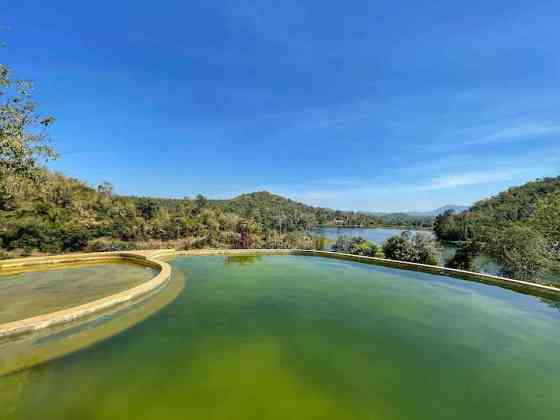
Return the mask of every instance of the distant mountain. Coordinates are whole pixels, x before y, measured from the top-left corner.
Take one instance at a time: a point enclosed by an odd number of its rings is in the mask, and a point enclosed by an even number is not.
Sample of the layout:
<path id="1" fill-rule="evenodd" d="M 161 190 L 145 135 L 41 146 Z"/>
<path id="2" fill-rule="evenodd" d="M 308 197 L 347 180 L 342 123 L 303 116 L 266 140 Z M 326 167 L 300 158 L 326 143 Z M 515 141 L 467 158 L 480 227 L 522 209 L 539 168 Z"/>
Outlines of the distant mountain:
<path id="1" fill-rule="evenodd" d="M 448 204 L 450 205 L 445 205 L 436 209 L 424 212 L 410 212 L 406 214 L 419 217 L 424 216 L 428 216 L 435 217 L 444 213 L 449 210 L 453 210 L 452 211 L 457 214 L 469 209 L 469 206 L 458 205 Z"/>

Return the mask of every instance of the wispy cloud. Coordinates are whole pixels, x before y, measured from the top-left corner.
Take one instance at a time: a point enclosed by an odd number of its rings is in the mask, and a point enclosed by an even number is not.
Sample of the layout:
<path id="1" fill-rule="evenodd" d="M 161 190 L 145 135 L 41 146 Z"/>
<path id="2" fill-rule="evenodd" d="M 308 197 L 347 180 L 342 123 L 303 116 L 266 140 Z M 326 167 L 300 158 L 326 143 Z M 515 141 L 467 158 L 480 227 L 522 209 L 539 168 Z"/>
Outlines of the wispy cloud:
<path id="1" fill-rule="evenodd" d="M 415 181 L 411 179 L 401 182 L 384 182 L 380 179 L 342 180 L 325 179 L 310 181 L 304 185 L 292 186 L 288 185 L 269 188 L 278 193 L 309 204 L 334 208 L 359 210 L 384 211 L 420 211 L 427 210 L 451 203 L 466 205 L 504 189 L 508 185 L 520 185 L 545 173 L 551 175 L 555 174 L 553 161 L 535 171 L 532 166 L 526 167 L 512 163 L 511 167 L 503 165 L 496 169 L 482 169 L 474 171 L 450 171 Z"/>
<path id="2" fill-rule="evenodd" d="M 497 170 L 493 171 L 482 171 L 463 173 L 453 173 L 432 177 L 419 182 L 397 183 L 382 183 L 378 180 L 364 180 L 360 181 L 354 180 L 317 180 L 295 188 L 291 186 L 276 186 L 263 189 L 271 189 L 282 195 L 286 195 L 298 200 L 311 204 L 332 206 L 329 202 L 343 203 L 347 201 L 347 205 L 355 201 L 357 197 L 364 199 L 371 199 L 380 200 L 376 209 L 382 208 L 382 200 L 395 196 L 405 197 L 432 192 L 436 194 L 443 194 L 466 187 L 477 185 L 490 184 L 497 182 L 512 180 L 521 174 L 521 171 L 513 170 Z"/>
<path id="3" fill-rule="evenodd" d="M 466 145 L 476 145 L 494 143 L 505 143 L 517 141 L 530 140 L 556 134 L 560 134 L 560 125 L 524 125 L 500 130 L 485 136 L 465 142 Z"/>
<path id="4" fill-rule="evenodd" d="M 354 122 L 371 118 L 371 114 L 366 114 L 351 115 L 351 114 L 340 117 L 319 119 L 313 122 L 302 125 L 302 128 L 307 131 L 311 130 L 324 128 L 336 126 L 340 126 Z"/>
<path id="5" fill-rule="evenodd" d="M 503 181 L 514 178 L 515 176 L 519 175 L 519 171 L 509 170 L 503 170 L 501 171 L 486 171 L 465 173 L 449 174 L 447 175 L 434 177 L 424 184 L 413 187 L 424 190 L 434 190 L 454 188 Z"/>

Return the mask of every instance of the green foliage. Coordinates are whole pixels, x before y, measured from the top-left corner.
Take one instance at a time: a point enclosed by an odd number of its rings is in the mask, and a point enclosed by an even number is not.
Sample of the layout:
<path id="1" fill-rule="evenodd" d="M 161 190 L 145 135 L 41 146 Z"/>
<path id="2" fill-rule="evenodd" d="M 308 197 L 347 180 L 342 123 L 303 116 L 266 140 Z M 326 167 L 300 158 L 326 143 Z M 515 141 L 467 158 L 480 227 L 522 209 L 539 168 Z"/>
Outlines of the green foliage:
<path id="1" fill-rule="evenodd" d="M 466 270 L 470 271 L 473 270 L 474 262 L 475 258 L 481 251 L 481 244 L 475 241 L 470 241 L 464 242 L 459 245 L 453 257 L 448 260 L 446 264 L 448 267 L 462 270 Z"/>
<path id="2" fill-rule="evenodd" d="M 460 241 L 465 241 L 469 239 L 481 240 L 486 238 L 491 229 L 504 228 L 516 223 L 527 224 L 534 218 L 538 208 L 540 210 L 542 227 L 546 222 L 546 214 L 552 214 L 560 192 L 560 177 L 539 179 L 519 187 L 511 188 L 493 197 L 474 204 L 468 211 L 458 214 L 447 212 L 435 219 L 434 230 L 439 240 Z"/>
<path id="3" fill-rule="evenodd" d="M 32 98 L 32 84 L 26 81 L 13 79 L 10 70 L 5 66 L 0 64 L 0 117 L 0 209 L 9 208 L 10 202 L 17 191 L 17 185 L 20 178 L 37 180 L 40 174 L 39 165 L 41 159 L 56 158 L 54 150 L 49 146 L 45 128 L 54 121 L 52 117 L 43 117 L 36 114 L 36 105 Z"/>
<path id="4" fill-rule="evenodd" d="M 458 241 L 465 240 L 466 235 L 465 232 L 465 228 L 464 217 L 461 215 L 455 215 L 454 210 L 448 210 L 442 214 L 437 216 L 434 222 L 433 230 L 437 237 L 449 241 Z"/>
<path id="5" fill-rule="evenodd" d="M 137 243 L 115 240 L 110 240 L 96 239 L 88 244 L 87 250 L 91 252 L 106 252 L 123 251 L 140 249 Z"/>
<path id="6" fill-rule="evenodd" d="M 253 219 L 265 229 L 272 229 L 282 232 L 305 231 L 312 227 L 320 225 L 353 226 L 369 227 L 386 226 L 431 227 L 433 219 L 428 217 L 418 217 L 402 214 L 375 215 L 359 212 L 349 212 L 309 206 L 268 192 L 257 192 L 255 193 L 245 194 L 230 200 L 217 200 L 213 202 L 215 206 L 229 212 L 237 214 L 243 217 Z"/>
<path id="7" fill-rule="evenodd" d="M 314 249 L 314 240 L 308 233 L 299 230 L 281 231 L 274 229 L 266 229 L 254 219 L 233 213 L 225 207 L 200 196 L 194 199 L 171 200 L 139 197 L 124 197 L 115 195 L 110 184 L 104 183 L 95 189 L 78 180 L 40 169 L 43 181 L 39 184 L 28 178 L 19 178 L 17 194 L 11 199 L 9 209 L 0 210 L 0 247 L 11 252 L 36 250 L 49 253 L 68 252 L 83 250 L 100 251 L 126 250 L 150 247 L 175 246 L 182 249 L 213 248 L 291 248 Z"/>
<path id="8" fill-rule="evenodd" d="M 547 243 L 547 247 L 550 254 L 557 264 L 560 260 L 560 190 L 552 194 L 549 194 L 542 199 L 537 203 L 535 211 L 529 221 L 529 225 L 543 236 Z"/>
<path id="9" fill-rule="evenodd" d="M 427 234 L 421 233 L 412 234 L 411 232 L 405 231 L 401 235 L 393 236 L 386 241 L 383 246 L 383 251 L 386 258 L 402 261 L 433 265 L 437 265 L 437 252 L 435 242 L 431 236 Z"/>
<path id="10" fill-rule="evenodd" d="M 436 218 L 433 229 L 440 240 L 461 241 L 473 240 L 485 244 L 485 252 L 495 257 L 504 268 L 504 275 L 522 279 L 533 279 L 560 264 L 560 177 L 540 179 L 515 188 L 511 188 L 491 198 L 478 202 L 467 211 L 460 214 L 447 213 Z"/>
<path id="11" fill-rule="evenodd" d="M 534 280 L 537 276 L 545 271 L 549 264 L 549 252 L 545 238 L 531 227 L 519 224 L 513 224 L 511 226 L 494 231 L 487 242 L 485 248 L 486 253 L 496 258 L 498 262 L 503 266 L 502 274 L 509 277 L 525 280 Z"/>
<path id="12" fill-rule="evenodd" d="M 345 253 L 350 254 L 357 255 L 374 257 L 377 253 L 377 245 L 372 242 L 360 237 L 349 237 L 344 235 L 338 237 L 335 243 L 332 247 L 332 250 L 335 252 Z"/>
<path id="13" fill-rule="evenodd" d="M 141 217 L 147 220 L 151 220 L 157 216 L 160 210 L 160 208 L 156 201 L 150 198 L 140 198 L 136 203 L 136 207 L 140 216 Z"/>

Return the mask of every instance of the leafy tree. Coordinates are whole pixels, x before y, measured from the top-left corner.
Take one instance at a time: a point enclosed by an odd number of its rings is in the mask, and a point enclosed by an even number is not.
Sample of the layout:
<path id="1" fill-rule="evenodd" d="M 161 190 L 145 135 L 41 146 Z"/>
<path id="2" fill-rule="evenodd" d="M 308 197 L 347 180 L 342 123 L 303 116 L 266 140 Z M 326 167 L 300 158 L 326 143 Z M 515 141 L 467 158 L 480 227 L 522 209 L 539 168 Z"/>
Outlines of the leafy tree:
<path id="1" fill-rule="evenodd" d="M 42 160 L 55 158 L 56 154 L 50 146 L 45 129 L 55 120 L 51 117 L 39 116 L 36 112 L 36 105 L 32 98 L 32 83 L 22 80 L 14 79 L 9 69 L 4 65 L 0 64 L 0 210 L 6 210 L 10 208 L 10 202 L 17 192 L 19 180 L 23 178 L 37 181 L 42 172 L 38 169 Z"/>
<path id="2" fill-rule="evenodd" d="M 462 243 L 458 246 L 456 251 L 453 257 L 448 260 L 446 265 L 451 268 L 472 271 L 474 266 L 474 261 L 476 257 L 480 253 L 481 249 L 481 244 L 475 241 L 467 241 Z"/>
<path id="3" fill-rule="evenodd" d="M 383 251 L 386 258 L 403 261 L 433 265 L 437 265 L 437 252 L 435 242 L 431 236 L 422 233 L 418 233 L 414 235 L 408 231 L 404 231 L 401 235 L 393 236 L 386 241 L 383 246 Z"/>
<path id="4" fill-rule="evenodd" d="M 158 212 L 160 208 L 158 204 L 154 199 L 148 198 L 142 198 L 137 201 L 136 205 L 138 210 L 140 214 L 144 219 L 149 220 L 154 218 Z"/>
<path id="5" fill-rule="evenodd" d="M 484 250 L 489 254 L 496 258 L 498 262 L 503 266 L 502 274 L 508 277 L 524 280 L 533 280 L 546 271 L 549 265 L 547 242 L 541 234 L 530 227 L 519 224 L 515 224 L 505 228 L 495 230 L 486 245 Z"/>
<path id="6" fill-rule="evenodd" d="M 454 217 L 456 213 L 452 210 L 447 210 L 442 214 L 437 216 L 434 222 L 434 226 L 433 228 L 434 232 L 438 238 L 447 239 L 445 240 L 455 241 L 464 239 L 464 229 L 458 217 Z"/>
<path id="7" fill-rule="evenodd" d="M 548 195 L 537 203 L 535 211 L 530 221 L 530 226 L 542 234 L 544 238 L 547 242 L 550 254 L 557 262 L 560 261 L 560 191 L 559 191 L 552 194 Z"/>
<path id="8" fill-rule="evenodd" d="M 48 126 L 54 121 L 52 117 L 41 117 L 35 113 L 36 105 L 32 98 L 32 83 L 21 80 L 12 80 L 10 70 L 4 65 L 0 65 L 0 95 L 5 100 L 0 105 L 0 175 L 4 177 L 10 175 L 33 177 L 37 175 L 37 162 L 40 157 L 55 158 L 55 152 L 48 144 L 48 138 L 43 130 L 36 132 L 37 128 Z"/>
<path id="9" fill-rule="evenodd" d="M 233 247 L 241 249 L 249 249 L 254 248 L 257 241 L 257 235 L 259 228 L 257 224 L 252 221 L 240 220 L 237 225 L 236 230 L 238 236 L 234 242 Z"/>

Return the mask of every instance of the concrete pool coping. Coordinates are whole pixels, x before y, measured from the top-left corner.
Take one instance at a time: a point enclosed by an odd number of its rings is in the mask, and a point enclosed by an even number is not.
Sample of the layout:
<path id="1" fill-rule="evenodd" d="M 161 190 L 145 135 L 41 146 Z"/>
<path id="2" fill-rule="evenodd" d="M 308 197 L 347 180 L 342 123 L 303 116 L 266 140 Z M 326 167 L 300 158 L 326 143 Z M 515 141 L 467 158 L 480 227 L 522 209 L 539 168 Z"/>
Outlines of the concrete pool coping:
<path id="1" fill-rule="evenodd" d="M 148 281 L 124 291 L 69 308 L 11 322 L 0 324 L 0 339 L 4 339 L 24 335 L 43 329 L 71 322 L 109 309 L 127 302 L 140 299 L 166 284 L 171 277 L 171 267 L 166 263 L 156 259 L 175 252 L 173 250 L 158 250 L 154 251 L 86 253 L 11 259 L 0 261 L 0 274 L 30 270 L 40 268 L 53 269 L 60 268 L 70 264 L 125 262 L 153 268 L 159 271 L 157 275 Z"/>
<path id="2" fill-rule="evenodd" d="M 71 322 L 114 307 L 118 305 L 148 296 L 170 280 L 172 272 L 171 266 L 162 260 L 179 256 L 209 256 L 216 255 L 231 256 L 254 255 L 295 255 L 324 257 L 429 273 L 492 285 L 542 297 L 560 297 L 560 288 L 497 276 L 443 267 L 406 262 L 374 257 L 369 257 L 325 251 L 293 249 L 215 249 L 180 251 L 172 249 L 118 252 L 107 252 L 72 254 L 53 256 L 22 258 L 0 261 L 0 273 L 33 269 L 40 267 L 55 268 L 66 264 L 79 263 L 127 262 L 159 269 L 159 274 L 149 281 L 124 291 L 74 307 L 16 321 L 0 324 L 0 340 L 26 334 L 39 330 Z"/>

